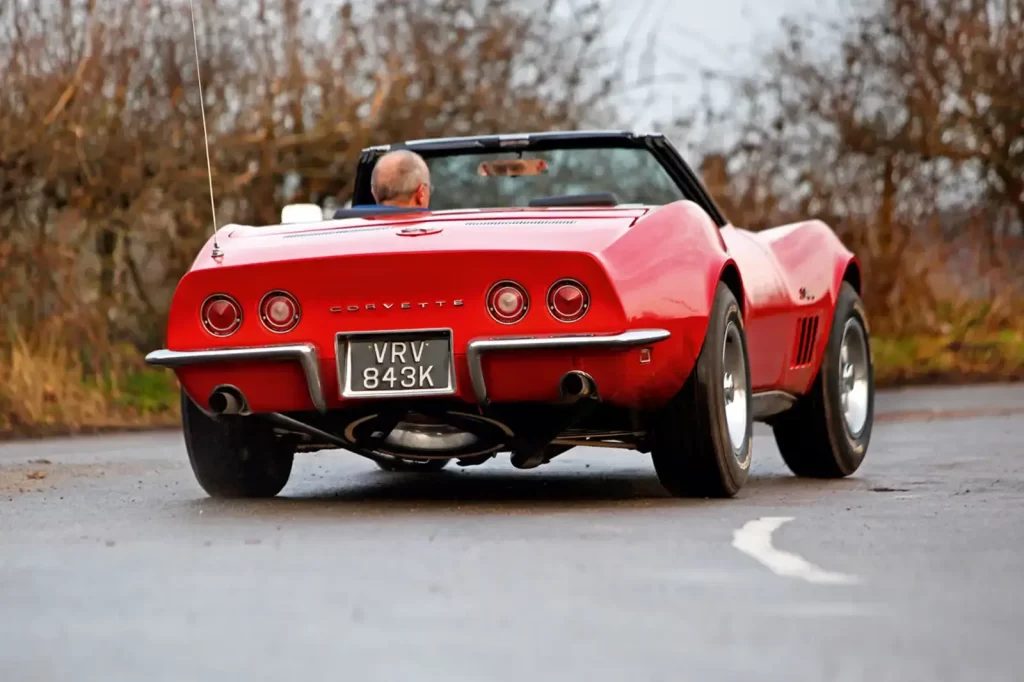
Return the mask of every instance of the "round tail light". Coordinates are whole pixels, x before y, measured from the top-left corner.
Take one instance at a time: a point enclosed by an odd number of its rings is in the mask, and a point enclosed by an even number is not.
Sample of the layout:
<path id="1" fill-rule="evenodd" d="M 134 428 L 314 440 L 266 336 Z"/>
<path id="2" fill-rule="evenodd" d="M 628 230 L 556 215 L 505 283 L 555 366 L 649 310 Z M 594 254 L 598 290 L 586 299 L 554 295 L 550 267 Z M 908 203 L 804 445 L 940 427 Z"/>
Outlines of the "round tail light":
<path id="1" fill-rule="evenodd" d="M 260 318 L 266 328 L 275 333 L 285 333 L 295 328 L 299 322 L 301 314 L 298 302 L 294 296 L 282 291 L 274 291 L 265 295 L 260 304 Z"/>
<path id="2" fill-rule="evenodd" d="M 225 337 L 235 333 L 242 323 L 242 311 L 237 301 L 227 295 L 217 294 L 206 299 L 201 306 L 201 320 L 204 327 L 208 332 L 216 336 Z"/>
<path id="3" fill-rule="evenodd" d="M 590 306 L 590 297 L 588 291 L 580 282 L 569 279 L 557 281 L 549 290 L 547 304 L 553 317 L 562 322 L 576 322 L 585 316 Z"/>
<path id="4" fill-rule="evenodd" d="M 518 322 L 524 318 L 528 311 L 529 305 L 529 298 L 525 289 L 520 285 L 511 281 L 502 281 L 493 285 L 487 295 L 487 303 L 488 311 L 495 320 L 503 324 L 512 324 Z"/>

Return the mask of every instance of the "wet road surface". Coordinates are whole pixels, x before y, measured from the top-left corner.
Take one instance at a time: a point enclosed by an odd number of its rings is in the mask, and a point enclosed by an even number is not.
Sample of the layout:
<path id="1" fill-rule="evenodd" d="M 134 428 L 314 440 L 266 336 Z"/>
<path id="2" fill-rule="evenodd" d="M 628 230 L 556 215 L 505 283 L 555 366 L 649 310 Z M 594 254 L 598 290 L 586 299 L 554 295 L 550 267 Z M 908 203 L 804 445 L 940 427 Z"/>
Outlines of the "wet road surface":
<path id="1" fill-rule="evenodd" d="M 838 681 L 843 680 L 1021 680 L 1024 631 L 1024 386 L 913 390 L 879 395 L 879 418 L 867 460 L 856 476 L 840 481 L 806 481 L 788 474 L 766 429 L 755 435 L 753 476 L 735 500 L 674 500 L 663 494 L 646 455 L 581 448 L 535 471 L 514 471 L 506 459 L 481 467 L 421 476 L 385 473 L 358 457 L 334 452 L 300 456 L 282 498 L 258 503 L 208 500 L 192 479 L 179 433 L 159 433 L 0 445 L 0 679 L 100 681 L 293 680 L 672 680 Z"/>

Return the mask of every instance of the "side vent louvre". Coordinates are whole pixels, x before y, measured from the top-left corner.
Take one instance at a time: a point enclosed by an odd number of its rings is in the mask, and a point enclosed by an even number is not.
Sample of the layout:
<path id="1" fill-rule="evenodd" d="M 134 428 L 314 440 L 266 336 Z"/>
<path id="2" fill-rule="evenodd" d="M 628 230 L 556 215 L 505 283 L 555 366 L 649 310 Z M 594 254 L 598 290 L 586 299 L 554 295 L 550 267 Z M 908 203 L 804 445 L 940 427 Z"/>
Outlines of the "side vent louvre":
<path id="1" fill-rule="evenodd" d="M 819 324 L 819 318 L 816 316 L 801 318 L 799 323 L 798 336 L 795 350 L 793 367 L 800 367 L 810 364 L 815 346 Z"/>

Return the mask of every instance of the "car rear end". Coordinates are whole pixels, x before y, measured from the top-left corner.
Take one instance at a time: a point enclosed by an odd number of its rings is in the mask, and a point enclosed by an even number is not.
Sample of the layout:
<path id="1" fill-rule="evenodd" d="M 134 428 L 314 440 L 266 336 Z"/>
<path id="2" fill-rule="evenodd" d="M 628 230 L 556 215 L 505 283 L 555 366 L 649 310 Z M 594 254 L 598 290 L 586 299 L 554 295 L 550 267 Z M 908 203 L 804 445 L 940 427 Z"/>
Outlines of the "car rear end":
<path id="1" fill-rule="evenodd" d="M 183 281 L 171 310 L 168 350 L 182 355 L 176 370 L 187 392 L 201 402 L 222 385 L 238 388 L 252 412 L 282 412 L 344 408 L 363 401 L 387 398 L 456 398 L 469 404 L 560 401 L 560 381 L 571 369 L 585 372 L 595 379 L 605 400 L 627 404 L 642 400 L 643 386 L 656 375 L 650 348 L 661 336 L 643 337 L 629 347 L 599 341 L 631 332 L 615 290 L 597 259 L 588 254 L 519 252 L 402 254 L 325 259 L 247 266 L 228 279 L 223 271 L 194 273 Z M 189 363 L 189 354 L 206 352 L 210 359 Z"/>
<path id="2" fill-rule="evenodd" d="M 666 390 L 659 386 L 656 346 L 668 336 L 667 330 L 646 328 L 636 311 L 624 311 L 617 288 L 642 283 L 613 281 L 599 251 L 628 229 L 632 216 L 593 216 L 593 224 L 570 225 L 550 220 L 504 226 L 491 222 L 420 222 L 413 226 L 422 234 L 395 238 L 403 226 L 387 225 L 358 240 L 355 233 L 281 232 L 228 243 L 224 263 L 194 268 L 180 283 L 169 314 L 168 348 L 149 357 L 151 362 L 174 367 L 186 391 L 203 405 L 223 386 L 241 394 L 248 412 L 334 411 L 382 399 L 449 399 L 480 407 L 501 403 L 564 401 L 566 389 L 587 390 L 580 378 L 588 377 L 604 401 L 633 407 Z"/>

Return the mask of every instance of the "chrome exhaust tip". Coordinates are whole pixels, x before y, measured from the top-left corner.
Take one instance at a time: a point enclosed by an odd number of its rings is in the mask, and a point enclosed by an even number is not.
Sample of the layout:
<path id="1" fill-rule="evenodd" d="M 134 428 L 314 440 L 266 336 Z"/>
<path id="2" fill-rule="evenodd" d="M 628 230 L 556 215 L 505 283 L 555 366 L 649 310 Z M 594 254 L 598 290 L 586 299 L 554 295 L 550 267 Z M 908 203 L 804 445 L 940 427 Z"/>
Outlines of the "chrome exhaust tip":
<path id="1" fill-rule="evenodd" d="M 208 401 L 209 408 L 213 414 L 217 416 L 242 414 L 247 411 L 247 404 L 244 396 L 240 390 L 233 386 L 220 386 L 213 390 Z"/>
<path id="2" fill-rule="evenodd" d="M 572 403 L 577 402 L 580 400 L 597 396 L 597 388 L 596 383 L 592 376 L 584 372 L 576 370 L 573 370 L 566 373 L 561 379 L 559 385 L 560 393 L 564 401 Z"/>

